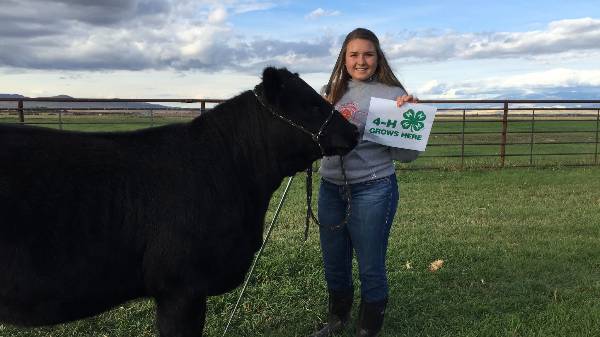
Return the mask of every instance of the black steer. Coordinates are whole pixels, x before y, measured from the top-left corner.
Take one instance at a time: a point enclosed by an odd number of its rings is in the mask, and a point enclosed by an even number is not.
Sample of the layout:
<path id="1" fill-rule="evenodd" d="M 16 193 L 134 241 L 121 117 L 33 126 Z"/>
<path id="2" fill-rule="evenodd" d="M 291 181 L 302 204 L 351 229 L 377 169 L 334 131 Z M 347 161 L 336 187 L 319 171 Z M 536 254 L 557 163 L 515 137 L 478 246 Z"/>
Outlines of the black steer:
<path id="1" fill-rule="evenodd" d="M 0 321 L 23 326 L 38 326 L 70 321 L 98 314 L 125 301 L 142 297 L 153 297 L 156 303 L 158 329 L 162 337 L 202 336 L 207 296 L 222 294 L 240 285 L 262 240 L 264 218 L 272 194 L 280 185 L 284 177 L 306 169 L 322 155 L 346 154 L 357 144 L 357 130 L 324 99 L 297 76 L 284 69 L 266 68 L 263 73 L 263 82 L 252 91 L 246 91 L 189 122 L 131 132 L 109 133 L 80 133 L 14 125 L 0 125 Z"/>

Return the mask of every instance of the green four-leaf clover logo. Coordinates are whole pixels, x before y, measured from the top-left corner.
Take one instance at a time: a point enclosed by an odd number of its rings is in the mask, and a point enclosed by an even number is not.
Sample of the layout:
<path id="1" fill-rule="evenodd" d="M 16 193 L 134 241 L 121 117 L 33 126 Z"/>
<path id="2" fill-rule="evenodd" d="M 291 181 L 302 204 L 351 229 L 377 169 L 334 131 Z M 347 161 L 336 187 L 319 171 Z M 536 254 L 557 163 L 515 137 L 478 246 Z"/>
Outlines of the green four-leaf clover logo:
<path id="1" fill-rule="evenodd" d="M 423 111 L 419 111 L 415 113 L 413 109 L 410 109 L 403 113 L 403 116 L 405 119 L 401 121 L 401 126 L 405 129 L 409 129 L 414 132 L 415 131 L 419 131 L 425 127 L 423 121 L 427 118 Z"/>

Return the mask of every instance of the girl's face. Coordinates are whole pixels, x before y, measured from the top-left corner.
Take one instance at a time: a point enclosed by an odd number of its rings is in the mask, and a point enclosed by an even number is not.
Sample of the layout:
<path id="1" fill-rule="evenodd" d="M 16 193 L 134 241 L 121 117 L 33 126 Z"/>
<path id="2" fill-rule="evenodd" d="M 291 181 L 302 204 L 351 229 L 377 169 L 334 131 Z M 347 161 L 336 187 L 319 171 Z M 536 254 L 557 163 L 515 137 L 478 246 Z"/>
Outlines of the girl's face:
<path id="1" fill-rule="evenodd" d="M 377 67 L 378 61 L 377 53 L 374 45 L 371 41 L 364 39 L 352 39 L 347 45 L 345 56 L 345 66 L 348 73 L 353 80 L 364 81 L 368 80 L 375 72 Z"/>

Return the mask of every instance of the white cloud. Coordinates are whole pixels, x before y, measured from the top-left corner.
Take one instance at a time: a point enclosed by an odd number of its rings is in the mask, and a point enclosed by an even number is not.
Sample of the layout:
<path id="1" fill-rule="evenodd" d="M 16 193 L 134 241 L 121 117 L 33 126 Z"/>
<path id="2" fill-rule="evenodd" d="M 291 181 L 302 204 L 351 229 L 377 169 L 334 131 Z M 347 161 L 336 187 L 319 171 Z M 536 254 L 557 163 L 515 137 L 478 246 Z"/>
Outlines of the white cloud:
<path id="1" fill-rule="evenodd" d="M 227 18 L 227 11 L 223 6 L 222 8 L 221 6 L 214 9 L 209 13 L 208 18 L 208 23 L 211 24 L 221 24 L 225 22 Z"/>
<path id="2" fill-rule="evenodd" d="M 305 18 L 310 20 L 314 20 L 318 19 L 322 17 L 333 16 L 338 16 L 342 13 L 336 10 L 325 10 L 321 8 L 318 8 L 306 15 Z"/>
<path id="3" fill-rule="evenodd" d="M 597 95 L 600 95 L 600 70 L 580 70 L 564 68 L 555 68 L 542 71 L 525 73 L 507 76 L 492 76 L 476 80 L 449 82 L 440 82 L 436 80 L 429 81 L 420 86 L 416 92 L 421 97 L 445 99 L 460 98 L 487 98 L 499 96 L 505 93 L 517 93 L 520 95 L 548 91 L 562 90 L 568 88 L 596 88 Z"/>
<path id="4" fill-rule="evenodd" d="M 135 11 L 141 3 L 145 3 L 144 13 L 154 13 L 150 4 L 162 3 L 153 7 L 163 10 L 163 15 L 134 15 L 128 20 L 122 20 L 122 16 L 116 16 L 102 24 L 89 22 L 78 18 L 82 11 L 76 10 L 72 13 L 61 13 L 54 3 L 46 4 L 31 0 L 13 3 L 18 7 L 6 12 L 0 9 L 0 35 L 5 45 L 0 50 L 0 64 L 6 68 L 72 70 L 113 70 L 172 69 L 179 70 L 200 69 L 211 72 L 227 69 L 246 72 L 255 72 L 257 65 L 275 64 L 292 66 L 299 71 L 308 68 L 312 70 L 324 70 L 320 58 L 330 56 L 331 38 L 309 41 L 262 40 L 258 38 L 249 38 L 238 32 L 229 20 L 231 15 L 274 7 L 273 2 L 227 0 L 223 1 L 198 1 L 184 0 L 173 2 L 166 0 L 127 0 L 123 7 Z M 33 2 L 46 8 L 54 14 L 54 19 L 47 22 L 34 13 L 23 10 L 33 6 Z M 109 12 L 109 8 L 120 4 L 117 0 L 105 8 L 96 8 L 97 12 Z M 81 3 L 87 0 L 60 0 Z M 29 13 L 13 17 L 14 13 Z M 10 17 L 11 21 L 1 21 L 5 17 Z M 13 25 L 18 21 L 25 26 Z"/>
<path id="5" fill-rule="evenodd" d="M 218 42 L 220 38 L 227 36 L 229 28 L 211 25 L 192 25 L 184 24 L 177 27 L 175 31 L 176 38 L 170 41 L 173 47 L 178 46 L 179 53 L 173 55 L 174 60 L 183 64 L 189 62 L 200 61 L 201 63 L 209 65 L 219 61 L 220 60 L 214 59 L 214 52 L 219 49 Z M 162 51 L 167 51 L 172 49 L 168 48 Z"/>
<path id="6" fill-rule="evenodd" d="M 556 68 L 543 71 L 522 74 L 505 77 L 494 77 L 481 82 L 485 87 L 492 88 L 532 88 L 555 87 L 586 86 L 600 86 L 600 70 L 578 70 L 562 68 Z"/>
<path id="7" fill-rule="evenodd" d="M 133 0 L 97 2 L 93 3 L 87 0 L 63 0 L 52 2 L 37 0 L 6 1 L 10 2 L 10 10 L 0 6 L 0 38 L 4 44 L 0 51 L 0 64 L 6 67 L 38 69 L 90 70 L 201 69 L 206 71 L 254 69 L 257 64 L 284 64 L 304 70 L 330 72 L 329 56 L 333 60 L 339 49 L 339 38 L 332 36 L 319 38 L 315 41 L 288 41 L 273 39 L 267 41 L 246 36 L 241 28 L 233 26 L 231 17 L 251 11 L 264 10 L 276 5 L 271 1 L 243 0 Z M 395 63 L 421 63 L 434 61 L 508 58 L 529 58 L 541 63 L 551 64 L 558 57 L 575 59 L 592 54 L 600 54 L 600 20 L 588 18 L 550 22 L 545 29 L 522 32 L 480 33 L 461 33 L 442 31 L 409 32 L 404 41 L 398 42 L 398 37 L 386 34 L 382 40 L 387 56 Z M 340 15 L 340 11 L 317 8 L 305 17 L 312 20 L 328 16 Z M 40 17 L 39 12 L 49 13 Z"/>
<path id="8" fill-rule="evenodd" d="M 547 29 L 521 32 L 471 33 L 461 33 L 449 32 L 412 37 L 403 42 L 391 43 L 387 47 L 389 56 L 393 58 L 424 60 L 475 59 L 528 57 L 534 57 L 542 55 L 555 55 L 570 52 L 586 52 L 592 50 L 600 50 L 600 20 L 589 18 L 554 21 L 547 25 Z"/>
<path id="9" fill-rule="evenodd" d="M 416 91 L 420 93 L 420 94 L 435 95 L 443 94 L 445 92 L 449 90 L 446 85 L 447 84 L 441 83 L 437 80 L 430 80 L 425 83 Z"/>
<path id="10" fill-rule="evenodd" d="M 234 13 L 239 14 L 256 11 L 262 11 L 267 10 L 276 6 L 277 5 L 271 2 L 266 2 L 248 1 L 250 2 L 246 2 L 236 3 L 232 8 Z"/>

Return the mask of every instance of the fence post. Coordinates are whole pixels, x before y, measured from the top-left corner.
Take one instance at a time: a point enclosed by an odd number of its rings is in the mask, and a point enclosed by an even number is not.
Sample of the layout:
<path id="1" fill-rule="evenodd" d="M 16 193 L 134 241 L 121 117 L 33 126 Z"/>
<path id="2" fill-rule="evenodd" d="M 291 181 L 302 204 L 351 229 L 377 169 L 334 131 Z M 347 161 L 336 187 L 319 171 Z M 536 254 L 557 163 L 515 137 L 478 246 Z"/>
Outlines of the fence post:
<path id="1" fill-rule="evenodd" d="M 19 121 L 20 123 L 24 123 L 25 122 L 24 115 L 23 104 L 23 100 L 19 100 L 18 103 L 18 111 Z"/>
<path id="2" fill-rule="evenodd" d="M 200 114 L 204 114 L 204 113 L 206 110 L 206 102 L 204 101 L 202 101 L 201 104 Z"/>
<path id="3" fill-rule="evenodd" d="M 596 135 L 595 153 L 594 160 L 594 164 L 597 165 L 598 163 L 598 152 L 599 140 L 600 122 L 600 109 L 598 109 L 597 112 L 597 116 Z"/>
<path id="4" fill-rule="evenodd" d="M 63 126 L 62 113 L 62 109 L 59 109 L 58 111 L 59 125 L 59 129 L 62 130 L 63 130 Z"/>
<path id="5" fill-rule="evenodd" d="M 500 151 L 501 163 L 501 167 L 504 167 L 505 163 L 506 147 L 507 140 L 508 118 L 508 101 L 504 101 L 504 107 L 502 123 L 502 138 Z"/>
<path id="6" fill-rule="evenodd" d="M 465 134 L 466 114 L 466 109 L 463 109 L 462 129 L 461 149 L 461 170 L 464 166 L 464 158 L 465 140 Z"/>
<path id="7" fill-rule="evenodd" d="M 535 123 L 535 109 L 532 109 L 531 131 L 530 142 L 530 166 L 533 166 L 533 151 L 534 143 Z"/>

